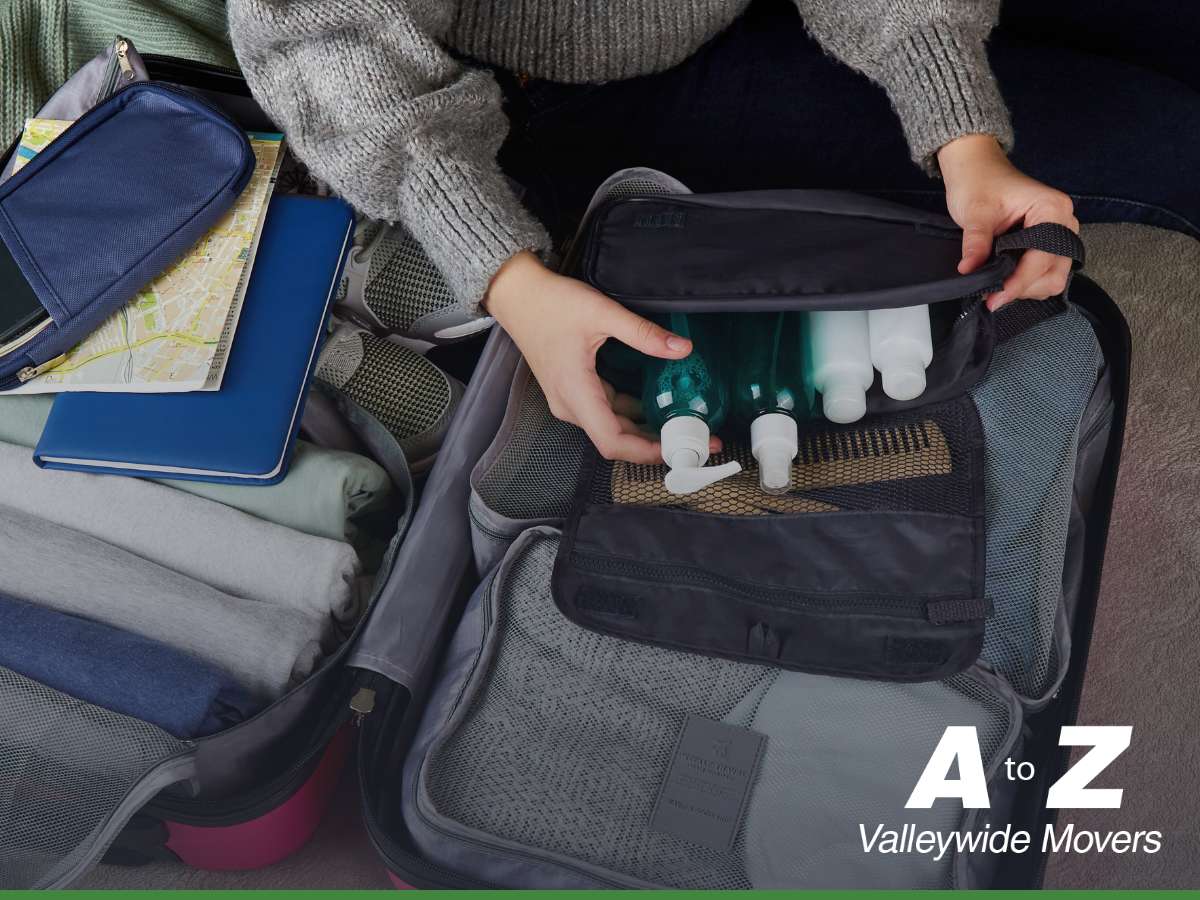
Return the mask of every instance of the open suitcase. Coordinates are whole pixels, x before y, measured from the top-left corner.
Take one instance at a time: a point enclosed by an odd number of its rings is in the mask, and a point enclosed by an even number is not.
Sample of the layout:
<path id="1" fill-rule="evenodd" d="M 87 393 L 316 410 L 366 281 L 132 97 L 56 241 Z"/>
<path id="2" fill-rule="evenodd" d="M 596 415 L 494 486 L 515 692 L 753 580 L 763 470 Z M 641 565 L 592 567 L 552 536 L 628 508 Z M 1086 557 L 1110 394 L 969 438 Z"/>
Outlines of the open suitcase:
<path id="1" fill-rule="evenodd" d="M 311 837 L 332 798 L 352 742 L 357 673 L 343 665 L 353 634 L 311 677 L 257 715 L 228 730 L 199 740 L 179 740 L 151 725 L 89 705 L 4 670 L 0 672 L 0 847 L 0 888 L 57 887 L 67 886 L 102 859 L 128 866 L 155 859 L 173 859 L 207 869 L 246 869 L 267 866 L 298 850 Z M 212 103 L 246 130 L 275 131 L 253 99 L 239 73 L 148 53 L 134 60 L 155 81 L 184 87 Z M 322 386 L 324 406 L 339 411 L 362 445 L 389 474 L 403 505 L 374 590 L 377 597 L 408 522 L 414 493 L 404 454 L 385 428 L 347 397 Z"/>
<path id="2" fill-rule="evenodd" d="M 796 671 L 813 663 L 781 660 L 778 640 L 745 647 L 698 653 L 664 648 L 662 634 L 616 634 L 622 618 L 579 627 L 558 610 L 550 589 L 562 526 L 572 517 L 582 469 L 608 488 L 599 505 L 653 508 L 662 498 L 615 504 L 612 488 L 654 481 L 592 459 L 579 432 L 554 420 L 510 340 L 493 334 L 410 527 L 400 521 L 367 619 L 315 676 L 253 720 L 197 743 L 165 740 L 150 727 L 44 693 L 33 700 L 58 710 L 52 730 L 13 720 L 7 738 L 47 763 L 46 777 L 20 781 L 0 821 L 0 866 L 6 886 L 65 886 L 102 857 L 130 863 L 168 853 L 206 868 L 265 866 L 300 846 L 312 832 L 347 754 L 353 722 L 361 726 L 357 758 L 368 828 L 396 882 L 422 887 L 767 886 L 1031 886 L 1039 881 L 1041 857 L 954 859 L 937 864 L 881 863 L 858 850 L 857 821 L 901 823 L 903 801 L 945 724 L 976 725 L 989 770 L 992 824 L 1044 822 L 1044 792 L 1066 763 L 1056 730 L 1072 719 L 1084 668 L 1123 425 L 1129 344 L 1120 313 L 1093 283 L 1076 278 L 1069 303 L 1020 304 L 991 320 L 975 299 L 1012 264 L 1003 255 L 973 281 L 953 275 L 952 248 L 957 236 L 944 218 L 844 195 L 785 192 L 767 197 L 670 198 L 723 235 L 755 233 L 743 216 L 806 217 L 846 226 L 812 253 L 905 237 L 920 263 L 914 270 L 871 274 L 856 249 L 836 279 L 815 289 L 776 269 L 782 244 L 763 243 L 752 267 L 714 256 L 711 271 L 776 278 L 763 308 L 821 308 L 853 295 L 865 309 L 883 293 L 937 284 L 943 340 L 935 366 L 945 390 L 926 399 L 979 410 L 983 438 L 965 458 L 990 454 L 1001 434 L 1019 439 L 988 467 L 1009 465 L 1008 567 L 986 572 L 995 612 L 982 630 L 979 610 L 957 623 L 967 641 L 983 639 L 981 662 L 944 680 L 860 680 Z M 889 407 L 876 396 L 853 448 L 881 441 L 882 451 L 831 451 L 829 431 L 807 435 L 810 468 L 849 468 L 806 489 L 833 492 L 817 502 L 871 514 L 888 505 L 939 502 L 871 485 L 929 477 L 959 478 L 955 415 Z M 650 828 L 650 815 L 688 716 L 767 733 L 763 757 L 730 847 L 719 849 Z M 606 236 L 586 229 L 570 264 L 574 271 L 632 305 L 676 302 L 691 291 L 644 236 L 672 231 L 623 227 L 620 217 L 655 199 L 644 185 L 624 183 L 587 224 L 611 226 Z M 247 128 L 264 128 L 262 117 L 237 74 L 147 56 L 150 74 L 203 92 Z M 408 488 L 403 457 L 347 398 L 332 397 L 403 490 Z M 968 523 L 975 553 L 996 512 L 991 483 L 985 509 L 951 490 L 947 515 Z M 945 829 L 982 826 L 985 816 L 938 805 L 920 823 Z M 997 770 L 1008 755 L 1038 763 L 1034 782 L 1000 782 Z M 763 724 L 771 707 L 811 729 L 786 735 Z M 774 794 L 788 800 L 782 819 L 764 818 L 754 798 Z M 719 309 L 747 291 L 730 282 L 703 303 Z M 751 519 L 735 493 L 718 512 L 685 513 Z M 642 270 L 601 265 L 614 254 L 650 261 Z M 893 655 L 917 679 L 930 655 Z M 1032 411 L 1040 402 L 1055 407 L 1055 419 Z M 806 752 L 775 754 L 790 739 Z M 772 853 L 771 836 L 787 836 L 787 846 Z M 889 469 L 897 459 L 918 463 L 916 469 Z M 1045 471 L 1025 471 L 1024 462 L 1048 462 Z M 854 783 L 874 770 L 875 787 Z"/>
<path id="3" fill-rule="evenodd" d="M 578 430 L 556 421 L 513 343 L 500 331 L 491 337 L 385 590 L 347 664 L 363 671 L 375 710 L 363 723 L 358 760 L 368 828 L 397 884 L 419 887 L 609 888 L 1029 887 L 1038 885 L 1044 860 L 1036 848 L 1021 855 L 949 854 L 944 858 L 864 853 L 858 825 L 949 831 L 1050 824 L 1044 796 L 1067 762 L 1057 732 L 1073 720 L 1086 660 L 1122 438 L 1130 347 L 1124 319 L 1098 286 L 1077 276 L 1066 300 L 1014 304 L 993 317 L 979 302 L 1025 246 L 1076 256 L 1079 244 L 1051 227 L 1001 238 L 991 264 L 969 277 L 955 274 L 960 234 L 946 218 L 854 195 L 802 191 L 662 197 L 651 182 L 628 178 L 606 184 L 569 255 L 568 270 L 641 312 L 864 308 L 934 303 L 936 350 L 925 397 L 899 405 L 872 388 L 868 418 L 853 426 L 804 425 L 788 504 L 766 508 L 735 478 L 680 500 L 661 493 L 662 469 L 599 461 Z M 956 799 L 909 811 L 904 803 L 948 725 L 975 727 L 988 780 L 991 809 L 966 811 Z M 1033 761 L 1037 777 L 1027 783 L 1002 777 L 1004 759 Z M 727 435 L 725 454 L 754 463 Z M 710 778 L 726 762 L 737 776 Z"/>

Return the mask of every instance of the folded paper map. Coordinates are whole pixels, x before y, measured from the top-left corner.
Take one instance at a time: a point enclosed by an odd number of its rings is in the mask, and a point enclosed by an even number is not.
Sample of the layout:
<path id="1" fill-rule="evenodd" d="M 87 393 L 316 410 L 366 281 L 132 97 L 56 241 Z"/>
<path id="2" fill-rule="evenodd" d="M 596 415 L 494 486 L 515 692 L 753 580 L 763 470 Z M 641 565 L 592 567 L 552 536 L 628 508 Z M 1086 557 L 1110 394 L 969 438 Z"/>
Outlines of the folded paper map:
<path id="1" fill-rule="evenodd" d="M 123 308 L 67 354 L 61 364 L 17 389 L 16 393 L 51 393 L 77 391 L 161 393 L 219 389 L 236 327 L 263 220 L 282 159 L 283 136 L 279 134 L 252 133 L 248 135 L 256 158 L 256 169 L 248 185 L 226 216 L 181 259 L 148 284 Z M 72 123 L 59 120 L 29 119 L 17 149 L 15 173 Z"/>

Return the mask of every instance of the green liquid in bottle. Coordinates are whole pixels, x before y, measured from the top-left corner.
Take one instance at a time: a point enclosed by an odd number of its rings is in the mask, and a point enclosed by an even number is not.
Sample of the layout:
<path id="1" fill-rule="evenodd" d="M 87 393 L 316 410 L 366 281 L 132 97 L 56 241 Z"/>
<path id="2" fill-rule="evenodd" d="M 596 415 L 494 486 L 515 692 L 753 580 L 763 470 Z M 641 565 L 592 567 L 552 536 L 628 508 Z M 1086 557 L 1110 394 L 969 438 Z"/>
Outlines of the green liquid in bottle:
<path id="1" fill-rule="evenodd" d="M 670 419 L 682 415 L 701 418 L 714 433 L 723 425 L 728 412 L 728 390 L 725 379 L 723 354 L 713 338 L 720 317 L 674 313 L 658 320 L 666 328 L 693 341 L 693 351 L 688 357 L 678 360 L 648 358 L 643 385 L 643 410 L 648 424 L 658 431 Z"/>
<path id="2" fill-rule="evenodd" d="M 802 321 L 800 314 L 788 312 L 743 314 L 732 316 L 735 369 L 733 384 L 733 401 L 735 418 L 742 425 L 749 426 L 758 416 L 769 413 L 783 413 L 798 421 L 804 421 L 812 416 L 815 402 L 815 391 L 804 376 L 804 363 Z"/>

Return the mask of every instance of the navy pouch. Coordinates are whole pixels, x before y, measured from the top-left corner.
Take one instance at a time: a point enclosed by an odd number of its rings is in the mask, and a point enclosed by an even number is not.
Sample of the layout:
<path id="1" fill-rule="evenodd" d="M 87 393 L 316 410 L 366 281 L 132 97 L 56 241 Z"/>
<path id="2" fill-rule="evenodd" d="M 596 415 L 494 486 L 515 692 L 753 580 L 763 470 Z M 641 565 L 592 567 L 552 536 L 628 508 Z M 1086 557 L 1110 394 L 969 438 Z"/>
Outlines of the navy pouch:
<path id="1" fill-rule="evenodd" d="M 0 188 L 0 239 L 50 317 L 0 349 L 0 391 L 9 390 L 34 377 L 92 331 L 197 242 L 228 211 L 253 174 L 255 161 L 248 139 L 236 124 L 204 101 L 182 90 L 154 83 L 133 84 L 89 111 Z"/>

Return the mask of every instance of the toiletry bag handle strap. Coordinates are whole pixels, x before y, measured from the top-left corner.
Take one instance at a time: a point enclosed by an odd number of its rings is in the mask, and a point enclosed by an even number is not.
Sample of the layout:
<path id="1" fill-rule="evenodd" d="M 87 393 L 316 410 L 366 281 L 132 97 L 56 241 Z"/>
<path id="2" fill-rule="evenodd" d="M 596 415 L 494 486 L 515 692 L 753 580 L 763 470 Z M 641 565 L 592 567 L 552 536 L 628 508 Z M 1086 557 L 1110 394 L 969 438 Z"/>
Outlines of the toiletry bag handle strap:
<path id="1" fill-rule="evenodd" d="M 1049 222 L 1038 224 L 997 237 L 994 244 L 994 252 L 998 255 L 1002 253 L 1013 253 L 1018 255 L 1026 250 L 1038 250 L 1072 259 L 1072 272 L 1082 269 L 1085 259 L 1085 250 L 1083 242 L 1075 232 L 1062 224 Z"/>

